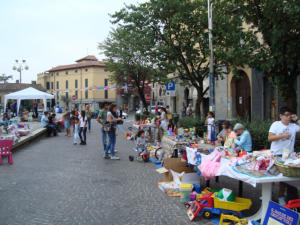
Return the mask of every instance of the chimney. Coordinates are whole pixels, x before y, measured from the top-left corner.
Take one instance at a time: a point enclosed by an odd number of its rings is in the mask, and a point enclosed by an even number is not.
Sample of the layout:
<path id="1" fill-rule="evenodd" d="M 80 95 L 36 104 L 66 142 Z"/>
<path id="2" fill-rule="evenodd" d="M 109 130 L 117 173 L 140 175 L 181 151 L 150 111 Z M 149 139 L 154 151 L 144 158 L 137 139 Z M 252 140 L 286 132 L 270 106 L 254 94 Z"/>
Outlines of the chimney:
<path id="1" fill-rule="evenodd" d="M 19 80 L 16 80 L 16 83 L 19 84 Z"/>
<path id="2" fill-rule="evenodd" d="M 36 81 L 31 81 L 31 84 L 36 85 Z"/>

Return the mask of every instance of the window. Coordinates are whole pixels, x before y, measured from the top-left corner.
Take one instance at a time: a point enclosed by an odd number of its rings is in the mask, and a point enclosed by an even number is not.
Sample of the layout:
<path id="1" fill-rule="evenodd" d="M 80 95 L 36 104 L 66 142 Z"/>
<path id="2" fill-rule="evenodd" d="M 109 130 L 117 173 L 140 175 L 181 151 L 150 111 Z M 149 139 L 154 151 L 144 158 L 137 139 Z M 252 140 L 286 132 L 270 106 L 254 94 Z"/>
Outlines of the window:
<path id="1" fill-rule="evenodd" d="M 48 82 L 46 82 L 46 89 L 49 90 L 50 88 L 50 83 Z"/>
<path id="2" fill-rule="evenodd" d="M 75 80 L 75 88 L 78 88 L 78 80 Z"/>
<path id="3" fill-rule="evenodd" d="M 88 79 L 85 79 L 85 87 L 88 87 Z"/>
<path id="4" fill-rule="evenodd" d="M 88 90 L 86 90 L 85 93 L 85 98 L 88 99 Z"/>
<path id="5" fill-rule="evenodd" d="M 66 97 L 68 100 L 69 97 L 68 92 L 66 92 Z"/>
<path id="6" fill-rule="evenodd" d="M 54 84 L 55 83 L 51 82 L 51 89 L 54 89 Z"/>
<path id="7" fill-rule="evenodd" d="M 68 72 L 68 71 L 66 71 L 65 73 L 67 76 Z"/>
<path id="8" fill-rule="evenodd" d="M 76 69 L 75 72 L 76 73 L 79 71 Z"/>
<path id="9" fill-rule="evenodd" d="M 88 72 L 88 69 L 86 67 L 85 71 Z"/>
<path id="10" fill-rule="evenodd" d="M 59 81 L 57 81 L 56 84 L 56 89 L 59 89 Z"/>
<path id="11" fill-rule="evenodd" d="M 59 100 L 59 91 L 56 92 L 57 96 L 57 100 Z"/>
<path id="12" fill-rule="evenodd" d="M 106 88 L 104 92 L 105 95 L 105 99 L 108 99 L 108 91 Z M 108 85 L 108 79 L 104 79 L 104 86 L 107 87 Z"/>
<path id="13" fill-rule="evenodd" d="M 78 91 L 75 91 L 75 94 L 77 100 L 78 98 Z"/>
<path id="14" fill-rule="evenodd" d="M 66 89 L 68 89 L 68 80 L 66 80 L 66 84 L 64 85 L 66 85 Z"/>

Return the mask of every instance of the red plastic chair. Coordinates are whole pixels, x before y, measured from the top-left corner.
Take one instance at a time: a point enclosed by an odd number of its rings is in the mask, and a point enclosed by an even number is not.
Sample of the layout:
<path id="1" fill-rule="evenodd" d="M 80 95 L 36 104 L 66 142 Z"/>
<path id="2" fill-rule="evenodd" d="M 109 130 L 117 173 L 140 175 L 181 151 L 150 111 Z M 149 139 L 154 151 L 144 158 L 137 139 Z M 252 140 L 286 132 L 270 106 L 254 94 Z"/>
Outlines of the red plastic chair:
<path id="1" fill-rule="evenodd" d="M 13 164 L 12 154 L 11 149 L 13 145 L 13 140 L 0 140 L 0 165 L 2 165 L 2 156 L 8 156 L 8 162 L 9 164 Z"/>

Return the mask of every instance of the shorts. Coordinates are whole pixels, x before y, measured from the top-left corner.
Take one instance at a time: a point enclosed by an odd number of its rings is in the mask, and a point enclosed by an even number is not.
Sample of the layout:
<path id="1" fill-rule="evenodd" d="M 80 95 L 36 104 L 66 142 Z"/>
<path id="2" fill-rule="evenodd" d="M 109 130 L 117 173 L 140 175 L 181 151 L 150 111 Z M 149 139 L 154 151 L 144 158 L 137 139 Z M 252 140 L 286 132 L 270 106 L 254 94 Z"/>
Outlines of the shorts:
<path id="1" fill-rule="evenodd" d="M 64 121 L 64 126 L 66 129 L 70 128 L 70 122 L 68 121 Z"/>

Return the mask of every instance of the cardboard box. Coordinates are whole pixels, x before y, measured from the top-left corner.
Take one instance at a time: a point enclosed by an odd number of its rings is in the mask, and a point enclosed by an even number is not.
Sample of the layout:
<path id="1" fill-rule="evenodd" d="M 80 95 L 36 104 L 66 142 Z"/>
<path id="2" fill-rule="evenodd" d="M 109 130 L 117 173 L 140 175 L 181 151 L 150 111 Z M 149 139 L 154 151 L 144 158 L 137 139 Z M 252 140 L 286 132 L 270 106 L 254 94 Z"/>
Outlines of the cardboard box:
<path id="1" fill-rule="evenodd" d="M 166 158 L 164 163 L 164 167 L 169 171 L 165 173 L 164 174 L 164 181 L 173 181 L 173 178 L 171 173 L 170 170 L 171 169 L 176 172 L 179 173 L 183 172 L 187 173 L 191 173 L 193 172 L 192 168 L 188 167 L 187 168 L 187 163 L 186 161 L 181 159 L 182 158 Z"/>

